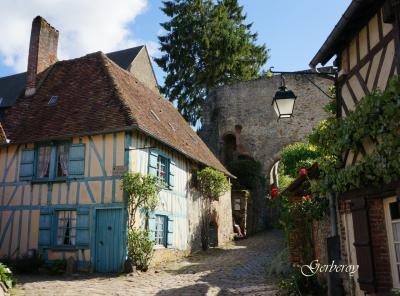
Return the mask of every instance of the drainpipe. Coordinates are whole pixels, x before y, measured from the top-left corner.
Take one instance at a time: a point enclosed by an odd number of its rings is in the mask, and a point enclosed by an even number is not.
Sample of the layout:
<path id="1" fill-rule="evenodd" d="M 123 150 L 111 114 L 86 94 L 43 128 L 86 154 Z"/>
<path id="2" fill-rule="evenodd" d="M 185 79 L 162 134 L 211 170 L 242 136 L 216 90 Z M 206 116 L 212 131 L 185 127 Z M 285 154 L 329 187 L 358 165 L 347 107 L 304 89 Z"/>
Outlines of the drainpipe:
<path id="1" fill-rule="evenodd" d="M 328 194 L 329 200 L 330 216 L 331 232 L 331 236 L 335 236 L 338 235 L 337 221 L 336 206 L 336 196 L 333 192 L 329 192 Z"/>

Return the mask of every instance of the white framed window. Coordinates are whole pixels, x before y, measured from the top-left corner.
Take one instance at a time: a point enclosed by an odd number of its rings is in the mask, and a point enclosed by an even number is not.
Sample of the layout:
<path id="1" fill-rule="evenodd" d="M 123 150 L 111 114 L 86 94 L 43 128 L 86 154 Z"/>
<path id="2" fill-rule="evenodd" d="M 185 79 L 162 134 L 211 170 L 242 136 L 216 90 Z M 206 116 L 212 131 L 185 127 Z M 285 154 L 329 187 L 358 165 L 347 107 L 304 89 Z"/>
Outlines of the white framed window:
<path id="1" fill-rule="evenodd" d="M 167 227 L 168 223 L 167 216 L 163 215 L 156 215 L 155 218 L 155 244 L 161 246 L 167 247 Z"/>
<path id="2" fill-rule="evenodd" d="M 77 220 L 76 210 L 61 210 L 57 212 L 57 222 L 56 245 L 58 246 L 74 246 L 76 243 L 76 218 Z"/>
<path id="3" fill-rule="evenodd" d="M 393 282 L 393 288 L 400 289 L 400 203 L 395 196 L 384 200 L 384 208 L 386 224 L 386 228 L 388 237 L 388 241 L 390 257 L 391 270 Z"/>

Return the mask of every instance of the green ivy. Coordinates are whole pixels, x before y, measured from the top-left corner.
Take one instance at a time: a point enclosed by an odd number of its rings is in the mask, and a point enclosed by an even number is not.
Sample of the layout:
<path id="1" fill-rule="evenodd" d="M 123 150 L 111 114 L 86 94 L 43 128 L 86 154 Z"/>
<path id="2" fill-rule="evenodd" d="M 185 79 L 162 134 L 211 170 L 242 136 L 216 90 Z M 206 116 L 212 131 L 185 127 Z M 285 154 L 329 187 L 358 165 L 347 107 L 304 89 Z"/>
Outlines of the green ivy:
<path id="1" fill-rule="evenodd" d="M 318 161 L 321 174 L 316 189 L 321 192 L 333 191 L 342 192 L 371 185 L 387 184 L 400 178 L 400 136 L 400 78 L 395 76 L 389 83 L 387 88 L 384 92 L 378 91 L 372 93 L 361 100 L 356 109 L 343 119 L 330 118 L 322 122 L 312 133 L 309 138 L 311 144 L 316 145 L 323 155 Z M 370 153 L 361 161 L 353 165 L 346 167 L 342 161 L 342 156 L 345 151 L 360 151 L 363 144 L 367 140 L 375 144 L 374 152 Z"/>
<path id="2" fill-rule="evenodd" d="M 281 153 L 281 158 L 279 166 L 283 168 L 283 174 L 294 178 L 298 177 L 300 168 L 309 168 L 313 165 L 315 161 L 320 155 L 320 153 L 314 145 L 307 143 L 298 142 L 289 145 L 284 148 Z"/>
<path id="3" fill-rule="evenodd" d="M 235 176 L 237 177 L 237 180 L 241 186 L 245 187 L 244 188 L 252 190 L 256 188 L 260 183 L 263 184 L 265 183 L 264 177 L 262 171 L 262 167 L 261 163 L 255 160 L 251 159 L 239 159 L 230 162 L 227 166 L 228 170 Z"/>

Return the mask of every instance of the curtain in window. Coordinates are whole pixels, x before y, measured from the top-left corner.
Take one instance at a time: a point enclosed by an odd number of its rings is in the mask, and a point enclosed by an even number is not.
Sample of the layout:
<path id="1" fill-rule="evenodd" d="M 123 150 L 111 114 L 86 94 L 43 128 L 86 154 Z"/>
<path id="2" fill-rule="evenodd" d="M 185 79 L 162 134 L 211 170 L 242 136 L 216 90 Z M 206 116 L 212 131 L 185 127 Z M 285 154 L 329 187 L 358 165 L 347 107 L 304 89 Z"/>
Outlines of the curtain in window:
<path id="1" fill-rule="evenodd" d="M 57 176 L 67 176 L 68 174 L 68 146 L 64 144 L 65 145 L 59 145 L 58 148 L 58 152 L 57 171 Z"/>
<path id="2" fill-rule="evenodd" d="M 39 148 L 38 165 L 38 177 L 40 178 L 44 178 L 49 177 L 49 170 L 51 154 L 51 147 L 49 146 L 43 146 Z"/>
<path id="3" fill-rule="evenodd" d="M 76 241 L 76 211 L 59 211 L 58 214 L 58 222 L 57 241 L 57 245 L 75 245 Z"/>

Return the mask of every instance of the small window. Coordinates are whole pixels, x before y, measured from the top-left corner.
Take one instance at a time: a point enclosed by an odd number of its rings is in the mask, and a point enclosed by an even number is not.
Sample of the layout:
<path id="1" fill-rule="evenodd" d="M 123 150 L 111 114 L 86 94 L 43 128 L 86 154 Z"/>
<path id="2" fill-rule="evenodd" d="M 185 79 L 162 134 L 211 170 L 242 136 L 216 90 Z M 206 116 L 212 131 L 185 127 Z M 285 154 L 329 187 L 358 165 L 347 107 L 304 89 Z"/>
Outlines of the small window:
<path id="1" fill-rule="evenodd" d="M 156 215 L 155 220 L 155 243 L 156 245 L 160 245 L 166 247 L 167 247 L 167 216 L 161 215 Z"/>
<path id="2" fill-rule="evenodd" d="M 54 105 L 56 104 L 58 100 L 58 96 L 51 96 L 50 100 L 48 101 L 48 105 L 52 106 L 50 105 Z"/>
<path id="3" fill-rule="evenodd" d="M 74 246 L 76 243 L 76 210 L 67 210 L 63 211 L 57 211 L 57 231 L 56 244 L 59 246 Z"/>
<path id="4" fill-rule="evenodd" d="M 48 178 L 49 178 L 50 167 L 51 157 L 51 146 L 40 146 L 38 150 L 37 174 L 37 178 L 41 179 Z"/>
<path id="5" fill-rule="evenodd" d="M 67 143 L 57 143 L 59 144 L 47 145 L 40 145 L 37 150 L 37 158 L 36 175 L 36 179 L 41 180 L 46 179 L 50 180 L 64 178 L 68 176 L 69 151 L 70 145 Z"/>
<path id="6" fill-rule="evenodd" d="M 3 97 L 0 97 L 0 106 L 1 106 L 4 100 Z"/>
<path id="7" fill-rule="evenodd" d="M 157 164 L 157 176 L 163 184 L 167 185 L 168 183 L 168 159 L 160 155 L 158 155 Z"/>

